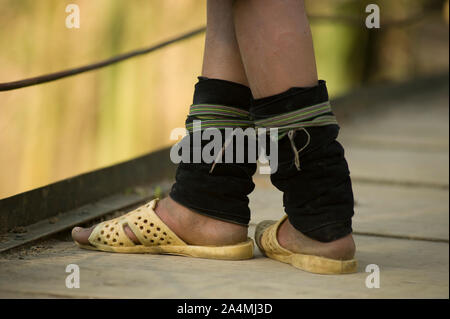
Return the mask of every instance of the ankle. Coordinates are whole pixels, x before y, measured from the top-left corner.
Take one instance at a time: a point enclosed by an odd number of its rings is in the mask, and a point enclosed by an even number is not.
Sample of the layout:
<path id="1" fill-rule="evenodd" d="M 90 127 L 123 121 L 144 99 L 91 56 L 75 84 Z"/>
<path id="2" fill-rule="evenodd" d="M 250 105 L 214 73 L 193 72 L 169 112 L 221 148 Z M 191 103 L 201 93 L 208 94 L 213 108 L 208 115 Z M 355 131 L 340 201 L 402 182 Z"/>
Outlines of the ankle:
<path id="1" fill-rule="evenodd" d="M 169 197 L 159 201 L 155 209 L 155 212 L 167 226 L 171 228 L 176 234 L 188 244 L 201 245 L 230 245 L 239 243 L 247 240 L 247 227 L 219 220 L 199 214 L 177 203 Z"/>
<path id="2" fill-rule="evenodd" d="M 293 225 L 287 220 L 283 222 L 278 231 L 277 238 L 280 245 L 284 248 L 297 253 L 307 254 L 325 257 L 328 258 L 342 260 L 346 260 L 353 259 L 356 248 L 352 235 L 350 234 L 331 242 L 321 242 L 313 239 L 306 236 L 292 226 Z"/>

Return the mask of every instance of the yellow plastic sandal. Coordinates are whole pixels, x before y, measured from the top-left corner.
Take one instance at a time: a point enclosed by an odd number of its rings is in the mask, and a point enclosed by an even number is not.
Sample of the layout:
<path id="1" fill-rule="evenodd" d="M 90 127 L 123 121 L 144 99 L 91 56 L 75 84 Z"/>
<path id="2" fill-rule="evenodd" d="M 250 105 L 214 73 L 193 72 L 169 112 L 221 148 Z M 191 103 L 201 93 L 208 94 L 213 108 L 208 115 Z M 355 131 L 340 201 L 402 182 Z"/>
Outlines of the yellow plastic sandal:
<path id="1" fill-rule="evenodd" d="M 295 253 L 281 247 L 277 240 L 277 235 L 278 229 L 281 224 L 288 216 L 284 216 L 280 221 L 263 221 L 258 224 L 255 233 L 255 240 L 262 253 L 268 257 L 291 265 L 299 269 L 318 274 L 342 274 L 353 273 L 357 271 L 357 260 L 336 260 L 318 256 Z"/>
<path id="2" fill-rule="evenodd" d="M 97 225 L 89 237 L 89 241 L 90 245 L 84 245 L 74 241 L 82 248 L 109 252 L 124 253 L 139 253 L 162 254 L 170 254 L 202 258 L 232 260 L 248 259 L 253 257 L 253 240 L 249 238 L 247 241 L 234 245 L 218 246 L 201 246 L 189 245 L 181 239 L 158 217 L 154 211 L 156 206 L 157 200 L 153 201 L 117 218 L 103 222 Z M 125 233 L 124 228 L 127 224 L 139 240 L 141 244 L 135 244 Z"/>

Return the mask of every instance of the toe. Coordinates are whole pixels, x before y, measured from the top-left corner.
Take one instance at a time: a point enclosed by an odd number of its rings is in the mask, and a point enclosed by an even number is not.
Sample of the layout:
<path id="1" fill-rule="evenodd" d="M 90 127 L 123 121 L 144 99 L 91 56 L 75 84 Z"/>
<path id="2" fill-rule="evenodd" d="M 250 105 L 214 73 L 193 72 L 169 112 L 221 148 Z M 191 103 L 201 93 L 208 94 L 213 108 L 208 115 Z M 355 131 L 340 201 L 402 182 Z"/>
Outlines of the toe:
<path id="1" fill-rule="evenodd" d="M 95 226 L 89 228 L 75 227 L 74 227 L 72 231 L 72 239 L 80 244 L 87 245 L 89 244 L 89 237 L 93 230 Z"/>
<path id="2" fill-rule="evenodd" d="M 83 245 L 89 245 L 89 237 L 94 229 L 96 227 L 94 226 L 93 226 L 89 228 L 75 227 L 72 230 L 72 236 L 73 240 Z M 137 238 L 130 228 L 128 226 L 124 226 L 124 230 L 127 236 L 136 244 L 140 244 L 139 240 Z"/>
<path id="3" fill-rule="evenodd" d="M 139 240 L 133 232 L 129 227 L 127 224 L 124 228 L 124 231 L 125 233 L 128 237 L 129 238 L 135 243 L 133 244 L 140 244 L 140 242 Z"/>

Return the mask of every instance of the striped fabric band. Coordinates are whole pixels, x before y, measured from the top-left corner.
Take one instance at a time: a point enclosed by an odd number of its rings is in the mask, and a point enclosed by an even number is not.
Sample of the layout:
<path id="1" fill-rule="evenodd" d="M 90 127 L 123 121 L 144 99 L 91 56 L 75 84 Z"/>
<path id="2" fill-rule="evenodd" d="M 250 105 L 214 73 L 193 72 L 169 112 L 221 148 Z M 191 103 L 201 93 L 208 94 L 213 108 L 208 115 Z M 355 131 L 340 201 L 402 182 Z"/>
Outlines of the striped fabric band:
<path id="1" fill-rule="evenodd" d="M 335 124 L 337 125 L 337 121 L 331 109 L 330 102 L 329 101 L 322 103 L 304 108 L 291 112 L 285 113 L 269 118 L 255 121 L 254 124 L 256 128 L 278 128 L 278 139 L 282 139 L 284 136 L 288 136 L 294 156 L 294 163 L 298 171 L 301 171 L 300 162 L 300 153 L 307 148 L 312 138 L 306 128 L 311 127 L 323 126 Z M 299 149 L 294 140 L 297 130 L 303 130 L 307 137 L 306 144 Z"/>
<path id="2" fill-rule="evenodd" d="M 196 116 L 201 115 L 199 116 L 206 115 L 217 115 L 227 117 L 237 117 L 247 119 L 249 118 L 249 112 L 241 109 L 222 105 L 200 104 L 191 105 L 189 115 Z"/>
<path id="3" fill-rule="evenodd" d="M 215 128 L 219 129 L 228 128 L 245 128 L 253 126 L 253 121 L 250 120 L 249 112 L 238 108 L 223 105 L 201 104 L 195 104 L 190 107 L 189 116 L 195 117 L 193 119 L 201 121 L 200 125 L 200 129 L 203 130 L 210 128 Z M 194 130 L 194 122 L 186 123 L 186 129 L 191 132 Z"/>
<path id="4" fill-rule="evenodd" d="M 279 138 L 280 139 L 286 135 L 288 131 L 302 128 L 318 126 L 324 126 L 338 123 L 334 115 L 330 114 L 332 112 L 330 102 L 326 102 L 315 105 L 291 112 L 282 114 L 269 118 L 255 121 L 254 124 L 256 128 L 278 128 Z"/>
<path id="5" fill-rule="evenodd" d="M 253 121 L 250 118 L 249 112 L 238 108 L 223 105 L 201 104 L 197 104 L 191 105 L 189 116 L 193 118 L 193 121 L 186 124 L 186 129 L 191 132 L 194 130 L 194 120 L 200 121 L 200 129 L 203 130 L 210 128 L 224 129 L 225 128 L 245 128 L 249 127 L 262 128 L 278 128 L 279 136 L 280 139 L 286 135 L 288 131 L 293 130 L 316 126 L 324 126 L 338 123 L 331 110 L 330 101 L 325 102 L 315 105 L 291 112 L 278 115 L 270 118 Z"/>

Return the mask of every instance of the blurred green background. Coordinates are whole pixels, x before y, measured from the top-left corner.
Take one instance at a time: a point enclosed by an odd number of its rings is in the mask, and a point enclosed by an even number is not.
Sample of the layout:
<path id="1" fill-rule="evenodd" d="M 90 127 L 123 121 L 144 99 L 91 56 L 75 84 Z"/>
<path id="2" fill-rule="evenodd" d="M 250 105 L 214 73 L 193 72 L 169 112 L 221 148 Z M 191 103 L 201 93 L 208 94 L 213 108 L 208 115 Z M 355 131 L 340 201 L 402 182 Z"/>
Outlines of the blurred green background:
<path id="1" fill-rule="evenodd" d="M 0 94 L 0 199 L 72 176 L 123 161 L 170 145 L 169 132 L 176 127 L 183 127 L 186 114 L 192 99 L 193 86 L 201 70 L 204 36 L 198 36 L 144 56 L 101 70 L 43 85 Z M 0 82 L 7 82 L 90 63 L 121 53 L 153 44 L 205 24 L 206 0 L 38 0 L 0 0 Z M 352 0 L 308 0 L 307 5 L 310 14 L 320 78 L 327 80 L 332 98 L 366 85 L 402 81 L 441 72 L 448 72 L 448 0 L 432 0 L 358 1 Z M 369 31 L 354 19 L 365 19 L 365 5 L 376 2 L 381 8 L 381 30 Z M 65 25 L 65 6 L 71 3 L 79 5 L 81 13 L 81 29 L 67 29 Z M 408 19 L 417 15 L 421 16 L 403 25 L 383 26 L 383 22 Z M 341 16 L 343 20 L 328 19 L 329 16 Z"/>

